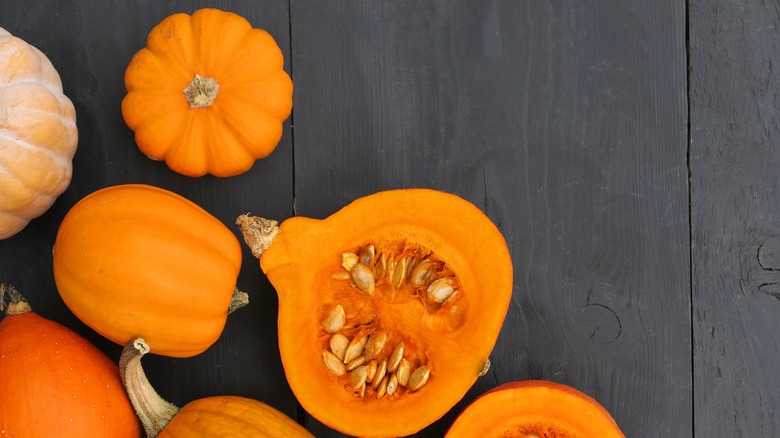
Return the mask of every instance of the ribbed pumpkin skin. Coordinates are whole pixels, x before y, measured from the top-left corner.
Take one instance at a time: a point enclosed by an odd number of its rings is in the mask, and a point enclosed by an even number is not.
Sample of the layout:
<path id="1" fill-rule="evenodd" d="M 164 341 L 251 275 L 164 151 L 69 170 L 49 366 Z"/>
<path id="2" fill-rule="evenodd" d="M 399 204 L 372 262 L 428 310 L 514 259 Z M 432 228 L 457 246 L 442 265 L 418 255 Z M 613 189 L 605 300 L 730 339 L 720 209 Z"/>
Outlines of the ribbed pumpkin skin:
<path id="1" fill-rule="evenodd" d="M 314 437 L 307 430 L 279 411 L 261 402 L 246 398 L 234 396 L 221 396 L 199 399 L 185 405 L 158 436 L 158 438 L 193 438 L 197 437 L 232 438 L 310 438 Z"/>
<path id="2" fill-rule="evenodd" d="M 591 397 L 570 386 L 542 380 L 528 380 L 505 383 L 485 393 L 472 402 L 456 419 L 444 438 L 461 438 L 507 436 L 573 437 L 584 438 L 624 438 L 623 434 L 607 410 Z"/>
<path id="3" fill-rule="evenodd" d="M 292 81 L 283 68 L 283 55 L 272 36 L 262 29 L 253 29 L 250 23 L 239 15 L 214 9 L 201 9 L 190 15 L 180 13 L 169 16 L 150 31 L 147 46 L 135 54 L 126 70 L 125 83 L 128 92 L 122 103 L 122 112 L 127 125 L 134 131 L 137 144 L 141 151 L 152 159 L 164 160 L 173 171 L 190 176 L 198 176 L 208 173 L 218 176 L 231 176 L 247 171 L 257 159 L 265 157 L 275 149 L 282 135 L 282 122 L 289 117 L 292 106 Z M 191 108 L 183 92 L 196 75 L 216 79 L 220 87 L 216 98 L 209 107 Z"/>
<path id="4" fill-rule="evenodd" d="M 141 427 L 120 380 L 117 366 L 87 340 L 71 330 L 32 312 L 7 316 L 0 322 L 0 419 L 0 437 L 94 437 L 139 438 Z"/>
<path id="5" fill-rule="evenodd" d="M 138 336 L 145 338 L 154 353 L 174 357 L 186 357 L 199 354 L 215 342 L 223 330 L 241 264 L 241 250 L 238 240 L 228 228 L 196 204 L 170 191 L 148 185 L 120 185 L 99 190 L 84 198 L 71 209 L 62 222 L 54 246 L 54 276 L 60 295 L 74 314 L 97 332 L 121 345 Z"/>
<path id="6" fill-rule="evenodd" d="M 49 59 L 40 51 L 0 27 L 0 239 L 5 239 L 19 232 L 33 219 L 47 211 L 56 199 L 69 185 L 72 173 L 71 161 L 77 147 L 76 115 L 72 103 L 63 93 L 61 79 Z"/>

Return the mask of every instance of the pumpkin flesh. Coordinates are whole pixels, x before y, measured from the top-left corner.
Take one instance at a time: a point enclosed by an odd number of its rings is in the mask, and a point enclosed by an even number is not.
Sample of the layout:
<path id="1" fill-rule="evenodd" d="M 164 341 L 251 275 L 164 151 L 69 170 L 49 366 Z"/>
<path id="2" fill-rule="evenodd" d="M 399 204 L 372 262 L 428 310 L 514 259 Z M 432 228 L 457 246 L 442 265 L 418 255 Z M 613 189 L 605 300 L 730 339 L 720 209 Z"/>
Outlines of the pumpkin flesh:
<path id="1" fill-rule="evenodd" d="M 61 224 L 54 246 L 54 275 L 58 290 L 66 304 L 79 319 L 104 336 L 121 345 L 138 336 L 143 336 L 155 347 L 154 353 L 176 357 L 189 357 L 200 353 L 216 341 L 224 327 L 241 264 L 241 249 L 237 238 L 221 222 L 192 202 L 174 193 L 157 187 L 142 185 L 121 185 L 101 189 L 82 199 L 70 210 Z"/>
<path id="2" fill-rule="evenodd" d="M 412 434 L 441 417 L 464 395 L 484 369 L 503 322 L 512 291 L 512 266 L 506 245 L 499 231 L 477 207 L 453 195 L 424 188 L 383 192 L 359 199 L 323 221 L 296 217 L 282 222 L 278 235 L 260 258 L 260 265 L 279 294 L 279 347 L 288 382 L 303 407 L 321 422 L 344 433 L 362 436 L 399 436 Z M 371 345 L 374 334 L 382 333 L 383 344 L 371 353 L 363 352 L 365 363 L 336 374 L 323 360 L 335 335 L 324 328 L 324 323 L 337 304 L 344 309 L 345 323 L 337 332 L 353 342 L 368 336 L 367 345 Z M 414 265 L 420 266 L 424 259 L 437 265 L 433 277 L 452 279 L 458 290 L 440 303 L 428 299 L 425 292 L 431 281 L 420 287 L 412 286 L 410 278 Z M 357 255 L 370 247 L 375 253 L 369 264 L 375 280 L 371 294 L 360 289 L 341 263 L 344 253 Z M 384 383 L 378 379 L 372 367 L 390 363 L 398 343 L 404 343 L 403 357 L 408 361 L 407 379 L 400 379 L 399 370 L 386 370 Z M 420 388 L 414 388 L 414 370 L 427 367 L 427 379 Z M 366 365 L 368 378 L 354 377 Z M 402 281 L 393 281 L 398 272 L 404 272 Z M 388 390 L 394 377 L 393 393 Z"/>
<path id="3" fill-rule="evenodd" d="M 574 438 L 623 438 L 624 436 L 611 416 L 599 403 L 589 396 L 569 386 L 547 381 L 531 380 L 504 384 L 482 395 L 469 405 L 457 418 L 447 433 L 446 438 L 467 438 L 483 436 L 488 437 L 498 436 L 510 438 L 547 437 Z"/>

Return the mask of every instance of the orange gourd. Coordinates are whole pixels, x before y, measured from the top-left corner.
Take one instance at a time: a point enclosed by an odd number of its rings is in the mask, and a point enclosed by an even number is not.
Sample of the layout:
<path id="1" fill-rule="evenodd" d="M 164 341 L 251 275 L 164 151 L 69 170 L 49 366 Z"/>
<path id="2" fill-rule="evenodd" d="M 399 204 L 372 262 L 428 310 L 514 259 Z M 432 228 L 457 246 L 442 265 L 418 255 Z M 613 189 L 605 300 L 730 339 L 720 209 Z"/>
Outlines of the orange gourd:
<path id="1" fill-rule="evenodd" d="M 117 366 L 92 344 L 77 333 L 53 321 L 46 319 L 31 311 L 30 307 L 18 292 L 9 285 L 3 283 L 0 287 L 0 309 L 3 309 L 4 295 L 8 295 L 9 303 L 5 317 L 0 323 L 0 413 L 0 437 L 94 437 L 137 438 L 142 430 L 120 380 Z"/>
<path id="2" fill-rule="evenodd" d="M 359 199 L 324 220 L 294 217 L 278 226 L 276 222 L 245 215 L 238 219 L 244 237 L 279 296 L 279 346 L 286 377 L 302 407 L 321 422 L 348 435 L 382 437 L 411 435 L 438 419 L 459 401 L 490 363 L 488 359 L 502 325 L 513 290 L 512 265 L 506 244 L 499 230 L 476 206 L 455 195 L 427 189 L 409 189 L 381 192 Z"/>
<path id="3" fill-rule="evenodd" d="M 141 358 L 149 351 L 149 347 L 143 339 L 139 338 L 128 343 L 124 348 L 120 361 L 120 371 L 123 383 L 149 438 L 193 438 L 197 437 L 210 438 L 314 438 L 305 429 L 281 412 L 262 402 L 244 397 L 232 396 L 216 396 L 195 400 L 180 408 L 166 401 L 159 396 L 149 382 L 141 365 Z"/>
<path id="4" fill-rule="evenodd" d="M 446 434 L 446 438 L 491 437 L 495 436 L 524 438 L 531 437 L 625 438 L 623 434 L 607 410 L 591 397 L 569 386 L 547 381 L 531 380 L 506 383 L 484 394 L 471 403 L 457 418 Z"/>
<path id="5" fill-rule="evenodd" d="M 282 135 L 282 123 L 291 115 L 293 83 L 283 68 L 283 55 L 272 36 L 263 30 L 253 28 L 247 20 L 236 14 L 208 8 L 199 10 L 191 15 L 180 13 L 167 17 L 149 32 L 146 47 L 135 54 L 126 70 L 125 80 L 127 94 L 122 103 L 122 113 L 127 124 L 135 133 L 136 142 L 141 151 L 151 158 L 165 161 L 170 168 L 179 173 L 190 176 L 198 176 L 208 173 L 218 176 L 230 176 L 246 172 L 257 159 L 265 157 L 275 149 Z"/>
<path id="6" fill-rule="evenodd" d="M 0 136 L 0 239 L 5 239 L 19 232 L 33 219 L 41 215 L 49 209 L 56 199 L 69 185 L 72 174 L 72 159 L 76 151 L 78 139 L 75 110 L 70 100 L 64 95 L 60 77 L 50 61 L 40 50 L 0 28 L 0 127 L 5 135 Z"/>
<path id="7" fill-rule="evenodd" d="M 175 193 L 154 186 L 129 184 L 101 189 L 80 200 L 66 215 L 59 228 L 53 251 L 54 278 L 61 297 L 73 313 L 86 324 L 104 336 L 121 345 L 138 336 L 143 336 L 155 345 L 154 353 L 174 357 L 186 357 L 199 354 L 215 342 L 223 330 L 234 293 L 241 262 L 241 247 L 235 235 L 217 219 L 194 203 Z"/>

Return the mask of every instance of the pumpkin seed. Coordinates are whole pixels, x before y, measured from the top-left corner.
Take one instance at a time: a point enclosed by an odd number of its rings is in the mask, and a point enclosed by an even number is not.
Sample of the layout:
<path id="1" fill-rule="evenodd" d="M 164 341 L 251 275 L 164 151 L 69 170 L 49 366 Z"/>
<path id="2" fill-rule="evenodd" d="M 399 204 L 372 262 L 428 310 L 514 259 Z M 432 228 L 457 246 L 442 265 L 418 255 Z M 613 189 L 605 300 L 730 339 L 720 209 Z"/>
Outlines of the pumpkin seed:
<path id="1" fill-rule="evenodd" d="M 430 376 L 430 369 L 425 365 L 424 365 L 417 368 L 410 376 L 409 381 L 407 386 L 410 391 L 416 391 L 420 389 L 428 380 Z"/>
<path id="2" fill-rule="evenodd" d="M 366 247 L 361 251 L 360 256 L 360 262 L 367 266 L 371 266 L 373 260 L 376 254 L 375 246 L 372 244 Z"/>
<path id="3" fill-rule="evenodd" d="M 361 357 L 356 358 L 348 363 L 346 366 L 346 371 L 351 371 L 364 364 L 365 364 L 366 361 L 364 356 L 359 356 Z"/>
<path id="4" fill-rule="evenodd" d="M 383 397 L 385 395 L 387 388 L 388 380 L 389 380 L 387 376 L 385 376 L 381 381 L 377 381 L 378 384 L 376 388 L 376 397 L 379 398 Z"/>
<path id="5" fill-rule="evenodd" d="M 404 259 L 399 260 L 396 265 L 393 273 L 392 284 L 396 289 L 401 287 L 405 280 L 406 275 L 407 263 L 407 258 L 402 258 Z"/>
<path id="6" fill-rule="evenodd" d="M 346 372 L 345 366 L 337 356 L 329 351 L 325 350 L 322 354 L 326 367 L 334 374 L 338 376 L 343 376 Z"/>
<path id="7" fill-rule="evenodd" d="M 437 303 L 442 303 L 451 295 L 455 292 L 454 282 L 449 278 L 439 278 L 428 287 L 427 292 L 428 299 Z"/>
<path id="8" fill-rule="evenodd" d="M 350 343 L 349 339 L 343 334 L 337 333 L 332 336 L 330 342 L 330 348 L 332 353 L 339 358 L 339 360 L 343 361 L 345 357 L 347 349 Z"/>
<path id="9" fill-rule="evenodd" d="M 388 381 L 386 389 L 388 395 L 392 395 L 394 394 L 396 389 L 397 389 L 398 383 L 397 378 L 395 374 L 393 374 Z"/>
<path id="10" fill-rule="evenodd" d="M 369 267 L 363 263 L 357 262 L 350 272 L 355 285 L 362 291 L 370 295 L 374 292 L 375 281 L 373 273 Z"/>
<path id="11" fill-rule="evenodd" d="M 396 375 L 398 379 L 398 385 L 406 387 L 410 377 L 411 371 L 411 367 L 410 363 L 406 358 L 402 358 L 400 362 L 396 371 Z"/>
<path id="12" fill-rule="evenodd" d="M 350 252 L 346 252 L 342 254 L 342 260 L 341 264 L 343 268 L 347 271 L 351 271 L 354 266 L 360 261 L 358 255 Z"/>
<path id="13" fill-rule="evenodd" d="M 322 325 L 326 332 L 331 333 L 335 333 L 339 331 L 344 327 L 346 320 L 345 310 L 342 306 L 337 304 L 327 315 L 323 321 Z"/>
<path id="14" fill-rule="evenodd" d="M 367 378 L 367 383 L 371 383 L 373 380 L 376 374 L 377 368 L 377 361 L 374 359 L 368 363 Z"/>
<path id="15" fill-rule="evenodd" d="M 387 372 L 394 372 L 398 367 L 403 356 L 404 352 L 404 345 L 403 341 L 397 344 L 390 356 L 387 363 Z"/>
<path id="16" fill-rule="evenodd" d="M 479 374 L 480 377 L 486 375 L 488 372 L 490 368 L 491 364 L 491 362 L 489 358 L 487 358 L 484 364 L 482 369 Z"/>
<path id="17" fill-rule="evenodd" d="M 384 346 L 386 342 L 387 338 L 387 334 L 382 331 L 378 331 L 371 334 L 366 344 L 364 354 L 368 360 L 373 359 L 376 355 L 380 353 Z"/>
<path id="18" fill-rule="evenodd" d="M 367 335 L 359 338 L 357 337 L 353 338 L 353 339 L 348 346 L 345 353 L 344 362 L 346 364 L 359 357 L 362 356 L 363 349 L 368 339 Z"/>
<path id="19" fill-rule="evenodd" d="M 415 267 L 410 276 L 410 282 L 413 287 L 420 287 L 426 284 L 433 275 L 433 262 L 427 259 L 419 262 Z"/>
<path id="20" fill-rule="evenodd" d="M 331 278 L 335 280 L 339 280 L 343 281 L 344 280 L 350 280 L 351 276 L 349 272 L 341 271 L 331 274 Z"/>
<path id="21" fill-rule="evenodd" d="M 365 385 L 367 377 L 367 366 L 363 365 L 350 372 L 349 376 L 351 385 L 353 390 L 358 390 Z"/>
<path id="22" fill-rule="evenodd" d="M 365 397 L 366 383 L 364 382 L 361 386 L 359 390 L 358 389 L 358 394 L 360 398 L 364 398 Z"/>
<path id="23" fill-rule="evenodd" d="M 376 373 L 373 379 L 374 383 L 374 389 L 377 389 L 381 382 L 386 376 L 386 367 L 388 361 L 384 360 L 378 364 Z"/>
<path id="24" fill-rule="evenodd" d="M 376 264 L 374 269 L 376 278 L 379 279 L 383 278 L 385 274 L 387 266 L 387 258 L 385 253 L 380 253 Z"/>

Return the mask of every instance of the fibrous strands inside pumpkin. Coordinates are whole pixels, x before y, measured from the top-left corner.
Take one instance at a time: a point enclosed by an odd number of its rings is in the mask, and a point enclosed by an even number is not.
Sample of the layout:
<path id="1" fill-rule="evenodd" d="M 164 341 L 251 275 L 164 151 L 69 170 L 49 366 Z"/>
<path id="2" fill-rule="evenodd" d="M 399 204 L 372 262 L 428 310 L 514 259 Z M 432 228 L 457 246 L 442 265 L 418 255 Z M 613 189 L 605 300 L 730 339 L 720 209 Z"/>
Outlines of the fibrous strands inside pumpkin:
<path id="1" fill-rule="evenodd" d="M 323 355 L 325 367 L 331 372 L 337 385 L 361 399 L 371 395 L 378 399 L 394 400 L 422 389 L 434 375 L 435 366 L 446 366 L 446 364 L 433 364 L 428 354 L 426 337 L 412 335 L 425 331 L 456 331 L 463 322 L 462 315 L 468 304 L 460 282 L 451 268 L 434 253 L 420 245 L 403 241 L 399 242 L 370 243 L 334 256 L 334 264 L 323 281 L 328 282 L 322 289 L 326 295 L 321 313 Z"/>

